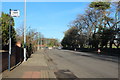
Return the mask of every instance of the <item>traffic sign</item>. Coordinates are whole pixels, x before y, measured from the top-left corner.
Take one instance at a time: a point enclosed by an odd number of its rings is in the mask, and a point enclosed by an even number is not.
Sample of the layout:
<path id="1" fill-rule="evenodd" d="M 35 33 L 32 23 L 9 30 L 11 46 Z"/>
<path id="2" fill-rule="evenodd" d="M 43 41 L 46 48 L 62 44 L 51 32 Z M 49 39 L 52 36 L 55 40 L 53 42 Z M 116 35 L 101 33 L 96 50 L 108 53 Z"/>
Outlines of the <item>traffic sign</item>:
<path id="1" fill-rule="evenodd" d="M 11 10 L 10 13 L 11 16 L 14 17 L 19 17 L 20 15 L 20 11 L 18 10 Z"/>

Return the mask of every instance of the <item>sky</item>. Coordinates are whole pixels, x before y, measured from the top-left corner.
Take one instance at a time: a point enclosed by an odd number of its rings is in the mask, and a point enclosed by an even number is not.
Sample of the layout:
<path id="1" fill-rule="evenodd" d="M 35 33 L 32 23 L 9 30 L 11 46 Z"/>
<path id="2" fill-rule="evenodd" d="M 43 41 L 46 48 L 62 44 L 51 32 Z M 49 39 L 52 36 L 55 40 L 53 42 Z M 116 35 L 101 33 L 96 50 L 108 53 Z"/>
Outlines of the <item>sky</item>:
<path id="1" fill-rule="evenodd" d="M 84 13 L 88 6 L 89 2 L 27 2 L 27 15 L 26 19 L 27 17 L 26 24 L 27 22 L 27 27 L 31 27 L 29 28 L 36 30 L 37 32 L 41 32 L 44 36 L 44 37 L 49 38 L 56 38 L 60 40 L 61 41 L 64 36 L 64 32 L 68 29 L 69 29 L 68 25 L 74 20 L 75 20 L 78 14 L 84 14 Z M 15 24 L 15 26 L 14 26 L 16 29 L 23 25 L 24 23 L 24 3 L 22 2 L 3 2 L 2 5 L 2 11 L 6 13 L 9 13 L 9 9 L 14 9 L 12 10 L 16 9 L 20 10 L 20 17 L 16 17 L 14 18 Z"/>
<path id="2" fill-rule="evenodd" d="M 28 2 L 90 2 L 94 1 L 94 2 L 99 0 L 26 0 Z M 25 0 L 0 0 L 3 2 L 24 2 Z M 120 0 L 109 0 L 112 2 L 118 2 Z M 101 0 L 105 2 L 108 0 Z"/>

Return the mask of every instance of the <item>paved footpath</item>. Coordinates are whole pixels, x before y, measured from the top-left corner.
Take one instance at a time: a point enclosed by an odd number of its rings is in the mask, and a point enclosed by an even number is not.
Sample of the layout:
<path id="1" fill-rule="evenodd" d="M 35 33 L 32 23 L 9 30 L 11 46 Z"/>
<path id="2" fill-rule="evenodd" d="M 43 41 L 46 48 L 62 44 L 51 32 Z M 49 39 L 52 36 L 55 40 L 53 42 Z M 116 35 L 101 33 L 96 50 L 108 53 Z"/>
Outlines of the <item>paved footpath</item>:
<path id="1" fill-rule="evenodd" d="M 7 71 L 3 72 L 2 76 L 4 77 L 2 78 L 55 78 L 55 76 L 53 70 L 50 70 L 50 69 L 47 62 L 45 58 L 44 51 L 42 50 L 43 51 L 38 51 L 31 55 L 31 59 L 30 57 L 26 62 L 24 62 L 11 71 L 10 72 L 6 70 Z"/>

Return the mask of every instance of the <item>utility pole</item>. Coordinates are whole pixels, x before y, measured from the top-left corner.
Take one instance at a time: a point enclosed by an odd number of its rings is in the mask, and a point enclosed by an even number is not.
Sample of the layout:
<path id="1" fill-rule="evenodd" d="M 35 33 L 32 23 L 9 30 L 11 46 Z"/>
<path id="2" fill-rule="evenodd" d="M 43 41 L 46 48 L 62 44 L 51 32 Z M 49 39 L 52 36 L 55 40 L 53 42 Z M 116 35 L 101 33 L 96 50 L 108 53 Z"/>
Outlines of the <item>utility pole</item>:
<path id="1" fill-rule="evenodd" d="M 47 46 L 48 43 L 47 42 L 47 37 L 46 40 L 46 48 Z"/>
<path id="2" fill-rule="evenodd" d="M 26 0 L 24 0 L 24 61 L 26 61 Z"/>
<path id="3" fill-rule="evenodd" d="M 39 35 L 40 35 L 38 31 L 38 51 L 39 49 Z"/>
<path id="4" fill-rule="evenodd" d="M 42 48 L 42 33 L 41 35 L 41 50 Z"/>

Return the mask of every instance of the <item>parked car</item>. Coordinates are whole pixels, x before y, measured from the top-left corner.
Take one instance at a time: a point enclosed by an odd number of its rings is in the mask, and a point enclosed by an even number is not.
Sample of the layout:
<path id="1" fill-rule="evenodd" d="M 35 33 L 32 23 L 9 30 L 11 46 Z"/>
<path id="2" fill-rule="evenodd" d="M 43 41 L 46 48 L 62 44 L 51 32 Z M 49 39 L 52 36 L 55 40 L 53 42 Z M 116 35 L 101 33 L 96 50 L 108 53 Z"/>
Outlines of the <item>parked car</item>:
<path id="1" fill-rule="evenodd" d="M 58 47 L 58 49 L 62 49 L 62 47 Z"/>
<path id="2" fill-rule="evenodd" d="M 51 47 L 47 48 L 50 49 L 54 49 Z"/>

